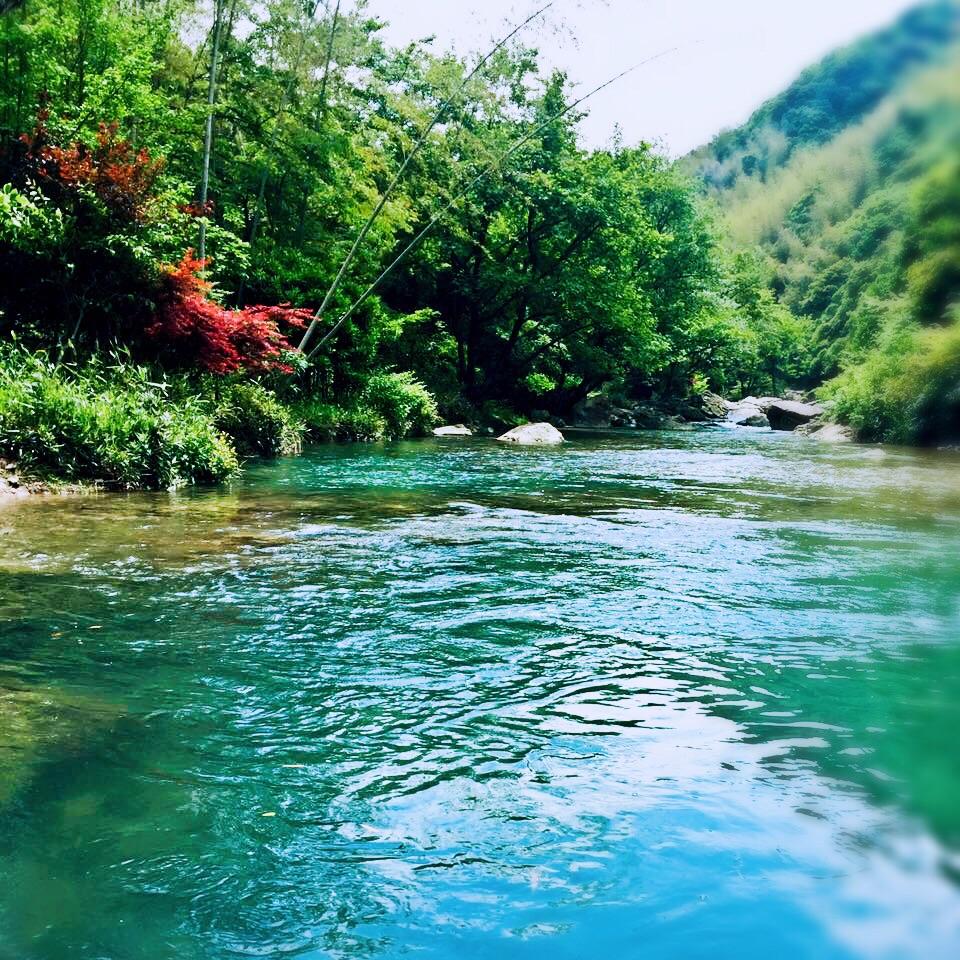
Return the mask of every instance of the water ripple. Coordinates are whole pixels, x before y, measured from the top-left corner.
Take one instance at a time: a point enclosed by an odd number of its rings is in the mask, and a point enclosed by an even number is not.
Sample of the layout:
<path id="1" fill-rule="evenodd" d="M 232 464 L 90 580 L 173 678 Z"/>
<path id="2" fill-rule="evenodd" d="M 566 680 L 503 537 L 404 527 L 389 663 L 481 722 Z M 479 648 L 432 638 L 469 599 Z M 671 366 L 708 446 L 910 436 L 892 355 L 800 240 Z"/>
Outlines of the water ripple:
<path id="1" fill-rule="evenodd" d="M 624 956 L 714 955 L 811 957 L 954 957 L 960 947 L 960 765 L 952 731 L 960 725 L 960 502 L 955 459 L 715 433 L 577 442 L 562 451 L 507 451 L 480 443 L 320 449 L 300 459 L 254 469 L 246 483 L 227 493 L 116 497 L 19 505 L 0 513 L 0 714 L 9 732 L 0 752 L 0 800 L 8 826 L 0 840 L 0 948 L 23 960 L 102 956 L 132 958 L 483 956 L 572 958 L 614 949 Z"/>

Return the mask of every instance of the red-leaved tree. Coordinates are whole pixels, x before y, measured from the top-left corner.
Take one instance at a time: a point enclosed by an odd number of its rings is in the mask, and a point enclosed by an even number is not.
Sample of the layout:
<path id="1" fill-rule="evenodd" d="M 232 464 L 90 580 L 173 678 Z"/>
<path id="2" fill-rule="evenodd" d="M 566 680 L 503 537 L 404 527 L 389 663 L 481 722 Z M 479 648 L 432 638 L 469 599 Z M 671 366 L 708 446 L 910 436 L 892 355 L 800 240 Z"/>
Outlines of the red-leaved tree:
<path id="1" fill-rule="evenodd" d="M 212 373 L 222 375 L 244 370 L 255 373 L 275 371 L 292 373 L 292 368 L 284 360 L 284 354 L 293 350 L 284 331 L 303 328 L 312 316 L 311 311 L 288 306 L 251 306 L 239 311 L 228 310 L 208 298 L 210 285 L 199 275 L 204 265 L 188 250 L 179 265 L 164 267 L 161 294 L 155 319 L 145 330 L 146 339 L 160 354 L 166 363 L 185 368 L 198 367 Z"/>
<path id="2" fill-rule="evenodd" d="M 238 372 L 293 372 L 286 358 L 294 351 L 286 335 L 305 326 L 313 314 L 286 304 L 229 310 L 210 299 L 210 286 L 201 275 L 203 264 L 188 250 L 178 265 L 157 268 L 145 258 L 132 255 L 129 246 L 105 242 L 116 233 L 138 236 L 151 220 L 165 215 L 156 193 L 156 182 L 164 164 L 117 137 L 117 124 L 101 124 L 95 147 L 77 142 L 59 146 L 52 138 L 48 126 L 49 110 L 43 101 L 34 130 L 0 150 L 0 178 L 39 189 L 69 220 L 68 247 L 60 256 L 72 264 L 70 272 L 42 263 L 34 263 L 21 251 L 10 262 L 17 276 L 45 278 L 43 307 L 52 332 L 48 339 L 94 346 L 123 341 L 145 360 L 157 359 L 166 366 L 223 375 Z M 36 301 L 38 284 L 25 283 L 14 291 L 19 297 L 14 314 L 25 314 Z M 183 210 L 193 216 L 210 216 L 213 207 L 194 204 Z M 38 339 L 47 332 L 38 327 Z"/>
<path id="3" fill-rule="evenodd" d="M 21 162 L 40 186 L 56 186 L 67 192 L 82 186 L 89 187 L 111 212 L 128 221 L 139 223 L 145 219 L 155 183 L 163 168 L 163 160 L 154 160 L 146 150 L 135 151 L 129 142 L 118 138 L 117 123 L 99 125 L 96 148 L 78 142 L 62 147 L 52 143 L 46 125 L 48 111 L 44 108 L 39 111 L 37 125 L 32 133 L 21 135 L 20 140 L 26 149 Z"/>

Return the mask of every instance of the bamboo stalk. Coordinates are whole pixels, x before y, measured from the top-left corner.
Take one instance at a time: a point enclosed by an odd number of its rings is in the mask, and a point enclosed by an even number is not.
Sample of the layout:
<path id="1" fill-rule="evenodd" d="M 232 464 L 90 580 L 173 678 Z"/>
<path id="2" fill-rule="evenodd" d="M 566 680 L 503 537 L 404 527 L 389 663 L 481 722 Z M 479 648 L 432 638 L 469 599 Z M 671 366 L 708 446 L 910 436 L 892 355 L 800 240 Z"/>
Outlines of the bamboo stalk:
<path id="1" fill-rule="evenodd" d="M 208 196 L 210 163 L 212 148 L 214 117 L 214 108 L 217 90 L 217 67 L 225 0 L 215 0 L 215 16 L 208 84 L 207 109 L 199 202 L 201 212 L 199 242 L 199 259 L 203 263 L 206 257 L 206 208 Z"/>

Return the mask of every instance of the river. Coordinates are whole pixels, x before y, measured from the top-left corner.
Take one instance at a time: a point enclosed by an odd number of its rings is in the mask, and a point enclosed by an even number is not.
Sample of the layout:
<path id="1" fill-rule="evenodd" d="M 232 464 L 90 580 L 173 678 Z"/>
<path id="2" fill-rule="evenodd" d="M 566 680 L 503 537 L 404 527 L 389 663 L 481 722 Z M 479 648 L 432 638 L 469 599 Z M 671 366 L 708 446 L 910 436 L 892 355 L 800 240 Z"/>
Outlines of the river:
<path id="1" fill-rule="evenodd" d="M 484 439 L 315 448 L 300 458 L 255 466 L 230 490 L 29 500 L 0 507 L 0 955 L 1 960 L 225 960 L 229 958 L 717 958 L 952 958 L 960 946 L 960 455 L 821 444 L 788 435 L 721 429 L 573 439 L 563 450 L 506 449 Z"/>

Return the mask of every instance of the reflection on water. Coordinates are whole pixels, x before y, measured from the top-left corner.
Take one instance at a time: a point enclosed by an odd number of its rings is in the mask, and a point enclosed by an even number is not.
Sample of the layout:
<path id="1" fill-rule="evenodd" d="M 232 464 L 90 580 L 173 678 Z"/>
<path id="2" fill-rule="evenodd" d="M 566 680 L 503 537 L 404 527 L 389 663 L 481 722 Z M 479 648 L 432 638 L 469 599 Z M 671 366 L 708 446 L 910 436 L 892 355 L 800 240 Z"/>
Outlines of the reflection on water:
<path id="1" fill-rule="evenodd" d="M 233 491 L 20 502 L 0 509 L 0 957 L 12 960 L 270 957 L 595 957 L 607 949 L 627 957 L 946 957 L 960 953 L 960 464 L 956 456 L 819 445 L 792 437 L 702 432 L 573 442 L 559 451 L 506 450 L 482 441 L 318 449 L 299 459 L 254 468 Z"/>

